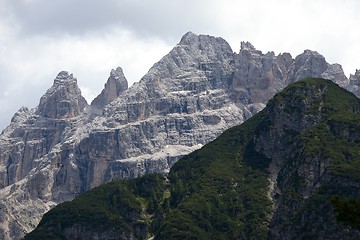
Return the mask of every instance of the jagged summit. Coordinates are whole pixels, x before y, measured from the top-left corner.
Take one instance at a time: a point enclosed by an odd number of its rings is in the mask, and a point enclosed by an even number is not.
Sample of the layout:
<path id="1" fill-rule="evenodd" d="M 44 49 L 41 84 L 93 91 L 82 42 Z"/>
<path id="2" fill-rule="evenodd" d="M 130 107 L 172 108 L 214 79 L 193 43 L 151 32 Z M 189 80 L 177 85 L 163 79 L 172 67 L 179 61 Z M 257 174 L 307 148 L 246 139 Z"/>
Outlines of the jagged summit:
<path id="1" fill-rule="evenodd" d="M 124 76 L 123 69 L 120 67 L 115 68 L 117 69 L 112 69 L 110 73 L 110 77 L 112 77 L 116 79 L 120 78 L 120 77 Z"/>
<path id="2" fill-rule="evenodd" d="M 94 107 L 102 108 L 106 105 L 111 102 L 115 99 L 123 92 L 128 89 L 128 82 L 124 75 L 123 71 L 121 67 L 119 67 L 115 69 L 111 69 L 110 76 L 101 93 L 91 102 L 91 106 L 96 106 Z"/>
<path id="3" fill-rule="evenodd" d="M 58 119 L 65 118 L 70 118 L 75 117 L 82 113 L 88 104 L 85 99 L 81 94 L 81 92 L 77 84 L 77 79 L 73 77 L 73 75 L 65 71 L 61 71 L 54 80 L 54 83 L 50 89 L 41 97 L 39 105 L 35 113 L 43 117 L 50 118 Z"/>
<path id="4" fill-rule="evenodd" d="M 60 72 L 59 72 L 54 81 L 58 82 L 63 80 L 72 79 L 76 80 L 76 78 L 74 78 L 72 72 L 70 75 L 68 71 L 62 71 Z"/>
<path id="5" fill-rule="evenodd" d="M 198 35 L 194 34 L 194 33 L 190 31 L 188 32 L 185 34 L 184 34 L 179 43 L 180 44 L 187 44 L 193 42 L 194 42 L 194 40 L 198 38 Z"/>
<path id="6" fill-rule="evenodd" d="M 288 82 L 290 83 L 301 79 L 319 77 L 328 79 L 334 81 L 340 85 L 345 85 L 347 79 L 343 72 L 342 67 L 338 64 L 330 64 L 326 61 L 324 56 L 315 51 L 305 50 L 302 54 L 298 55 L 295 59 L 295 63 L 291 73 L 290 74 L 291 78 Z"/>
<path id="7" fill-rule="evenodd" d="M 360 82 L 360 70 L 356 69 L 356 71 L 354 75 L 352 73 L 350 76 L 350 84 L 353 85 L 358 85 Z"/>
<path id="8" fill-rule="evenodd" d="M 191 46 L 202 51 L 208 51 L 215 47 L 215 45 L 217 45 L 222 46 L 223 50 L 230 51 L 232 54 L 232 50 L 230 46 L 227 42 L 227 41 L 220 37 L 216 37 L 208 35 L 204 35 L 202 34 L 198 35 L 191 32 L 187 32 L 181 39 L 177 46 Z"/>
<path id="9" fill-rule="evenodd" d="M 49 90 L 54 91 L 59 88 L 60 85 L 77 85 L 77 78 L 74 77 L 72 73 L 70 75 L 68 71 L 62 71 L 60 72 L 59 72 L 57 76 L 56 76 L 54 80 L 53 85 Z"/>
<path id="10" fill-rule="evenodd" d="M 346 89 L 352 92 L 359 97 L 360 97 L 360 70 L 357 69 L 355 73 L 356 74 L 351 74 L 349 80 L 349 84 L 346 86 L 345 87 Z"/>
<path id="11" fill-rule="evenodd" d="M 290 85 L 271 99 L 265 109 L 242 124 L 227 130 L 217 138 L 197 151 L 191 153 L 177 162 L 166 177 L 154 174 L 126 181 L 108 183 L 79 196 L 75 200 L 58 205 L 47 213 L 33 232 L 26 236 L 25 240 L 49 238 L 88 239 L 94 236 L 106 239 L 113 239 L 123 235 L 125 239 L 241 239 L 264 239 L 272 240 L 295 239 L 325 239 L 333 240 L 342 239 L 351 240 L 360 238 L 360 225 L 358 221 L 358 213 L 360 209 L 360 160 L 359 155 L 360 123 L 359 118 L 360 100 L 352 94 L 330 81 L 323 79 L 305 79 Z"/>
<path id="12" fill-rule="evenodd" d="M 8 232 L 7 228 L 12 228 L 17 233 L 31 230 L 38 222 L 42 214 L 55 204 L 72 199 L 78 194 L 112 179 L 130 178 L 153 172 L 168 172 L 173 163 L 186 154 L 213 140 L 222 132 L 232 126 L 239 124 L 263 108 L 268 100 L 290 83 L 305 77 L 310 73 L 314 73 L 314 77 L 319 77 L 326 73 L 329 79 L 337 83 L 343 70 L 338 66 L 330 65 L 322 57 L 315 57 L 311 54 L 294 59 L 290 54 L 284 53 L 277 56 L 272 52 L 264 54 L 256 50 L 244 50 L 234 53 L 228 43 L 222 38 L 204 35 L 198 35 L 188 32 L 171 51 L 152 67 L 142 79 L 128 88 L 126 79 L 121 68 L 113 69 L 103 90 L 89 108 L 78 87 L 76 78 L 67 72 L 60 72 L 54 81 L 53 85 L 41 99 L 38 107 L 34 109 L 21 109 L 14 117 L 10 125 L 0 137 L 0 188 L 0 199 L 4 204 L 4 210 L 0 215 L 0 239 L 2 238 L 1 231 Z M 247 49 L 252 49 L 251 44 L 244 44 Z M 27 206 L 35 206 L 35 210 Z"/>
<path id="13" fill-rule="evenodd" d="M 242 50 L 246 50 L 255 51 L 256 49 L 250 42 L 246 41 L 247 42 L 243 41 L 242 41 L 240 45 L 241 46 L 240 49 Z"/>
<path id="14" fill-rule="evenodd" d="M 303 54 L 310 55 L 321 55 L 316 51 L 308 49 L 305 49 L 303 52 Z"/>

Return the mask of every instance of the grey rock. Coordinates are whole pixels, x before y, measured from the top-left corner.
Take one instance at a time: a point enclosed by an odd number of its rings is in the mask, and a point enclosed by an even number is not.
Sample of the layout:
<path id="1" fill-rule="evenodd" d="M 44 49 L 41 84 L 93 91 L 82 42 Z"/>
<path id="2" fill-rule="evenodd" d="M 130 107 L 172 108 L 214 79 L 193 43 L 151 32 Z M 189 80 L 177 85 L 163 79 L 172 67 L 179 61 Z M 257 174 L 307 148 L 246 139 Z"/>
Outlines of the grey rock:
<path id="1" fill-rule="evenodd" d="M 324 71 L 321 75 L 322 78 L 331 80 L 335 82 L 340 86 L 343 87 L 347 87 L 345 86 L 349 85 L 349 80 L 345 75 L 343 71 L 342 66 L 339 64 L 333 64 L 329 65 L 325 72 Z"/>
<path id="2" fill-rule="evenodd" d="M 293 65 L 286 80 L 286 84 L 294 82 L 301 79 L 310 78 L 325 78 L 333 81 L 337 83 L 342 86 L 346 85 L 347 79 L 343 72 L 341 65 L 337 64 L 330 65 L 325 59 L 322 55 L 315 51 L 305 50 L 303 53 L 296 57 Z"/>
<path id="3" fill-rule="evenodd" d="M 54 81 L 53 85 L 40 100 L 36 113 L 37 114 L 43 117 L 56 119 L 69 118 L 75 117 L 79 115 L 84 111 L 87 106 L 86 100 L 81 96 L 81 92 L 77 85 L 77 79 L 73 77 L 73 75 L 65 71 L 61 71 L 57 76 Z"/>
<path id="4" fill-rule="evenodd" d="M 285 57 L 290 55 L 279 56 L 277 58 L 273 52 L 269 52 L 265 54 L 257 50 L 249 43 L 245 43 L 241 43 L 241 48 L 239 54 L 235 56 L 235 65 L 234 76 L 232 80 L 232 84 L 230 90 L 232 92 L 232 96 L 235 101 L 242 104 L 257 103 L 264 103 L 285 86 L 284 81 L 286 74 L 289 70 L 287 69 L 292 65 L 288 61 L 292 62 L 292 59 L 288 59 Z"/>
<path id="5" fill-rule="evenodd" d="M 241 123 L 263 108 L 269 99 L 289 83 L 305 77 L 318 77 L 325 76 L 335 81 L 347 84 L 340 65 L 329 65 L 319 53 L 307 51 L 294 59 L 287 52 L 276 56 L 272 51 L 264 54 L 249 43 L 242 43 L 240 53 L 234 53 L 225 39 L 188 32 L 171 51 L 152 67 L 142 79 L 129 88 L 121 68 L 113 69 L 102 93 L 88 106 L 78 87 L 76 78 L 66 72 L 60 72 L 53 85 L 41 99 L 38 107 L 33 109 L 22 108 L 14 116 L 11 123 L 0 135 L 0 198 L 3 204 L 0 210 L 0 228 L 6 233 L 10 226 L 21 235 L 32 230 L 37 224 L 43 214 L 56 204 L 73 199 L 77 194 L 114 179 L 131 178 L 154 172 L 168 172 L 173 163 L 186 154 L 213 140 L 221 133 L 230 127 Z M 350 84 L 354 90 L 359 85 L 359 73 L 351 77 Z M 316 118 L 297 124 L 311 124 Z M 5 240 L 16 237 L 5 236 Z"/>
<path id="6" fill-rule="evenodd" d="M 315 51 L 307 50 L 305 50 L 302 54 L 298 55 L 295 59 L 294 64 L 292 68 L 288 77 L 287 82 L 288 83 L 294 82 L 301 79 L 321 77 L 321 74 L 326 71 L 328 67 L 328 63 L 326 61 L 324 57 Z"/>
<path id="7" fill-rule="evenodd" d="M 355 75 L 351 74 L 349 80 L 349 84 L 345 86 L 346 89 L 353 93 L 358 97 L 360 97 L 360 70 L 356 70 Z"/>
<path id="8" fill-rule="evenodd" d="M 123 71 L 121 67 L 119 67 L 115 69 L 117 70 L 111 70 L 110 76 L 104 88 L 100 94 L 91 102 L 91 106 L 93 106 L 97 107 L 101 109 L 106 105 L 118 97 L 123 92 L 128 89 L 128 83 L 124 75 Z"/>

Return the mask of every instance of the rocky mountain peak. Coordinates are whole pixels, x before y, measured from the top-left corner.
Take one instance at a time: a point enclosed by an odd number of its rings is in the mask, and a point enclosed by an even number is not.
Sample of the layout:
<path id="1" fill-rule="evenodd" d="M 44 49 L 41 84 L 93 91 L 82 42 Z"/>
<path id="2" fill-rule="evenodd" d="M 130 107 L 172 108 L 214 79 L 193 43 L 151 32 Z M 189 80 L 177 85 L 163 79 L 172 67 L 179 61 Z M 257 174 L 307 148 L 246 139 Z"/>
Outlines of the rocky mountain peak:
<path id="1" fill-rule="evenodd" d="M 264 54 L 249 43 L 244 43 L 239 54 L 233 52 L 228 43 L 222 38 L 205 35 L 199 35 L 189 32 L 183 36 L 180 42 L 171 51 L 152 67 L 144 77 L 128 89 L 126 78 L 121 68 L 113 69 L 101 94 L 92 102 L 91 115 L 84 109 L 88 106 L 78 87 L 76 78 L 67 72 L 60 72 L 55 79 L 53 85 L 41 99 L 38 107 L 34 109 L 21 109 L 15 116 L 5 134 L 0 135 L 0 188 L 12 185 L 10 193 L 6 188 L 0 189 L 0 200 L 6 204 L 6 213 L 0 214 L 0 234 L 5 223 L 12 226 L 15 222 L 22 223 L 13 228 L 18 233 L 31 230 L 42 214 L 54 204 L 69 200 L 79 193 L 113 179 L 130 178 L 153 172 L 168 172 L 171 165 L 182 156 L 213 140 L 226 129 L 242 122 L 264 107 L 268 100 L 289 83 L 316 72 L 315 78 L 327 71 L 329 79 L 337 79 L 331 73 L 341 73 L 341 66 L 327 64 L 321 55 L 311 51 L 305 51 L 303 55 L 295 59 L 287 52 L 277 56 L 272 52 Z M 38 206 L 37 211 L 26 207 L 34 205 Z M 27 216 L 31 216 L 33 223 L 29 222 Z M 13 210 L 13 205 L 22 206 Z"/>
<path id="2" fill-rule="evenodd" d="M 95 106 L 99 108 L 103 108 L 106 105 L 111 102 L 116 98 L 124 91 L 128 89 L 128 82 L 124 75 L 123 71 L 121 67 L 119 67 L 115 69 L 111 69 L 110 76 L 104 88 L 100 94 L 91 102 L 91 106 Z"/>
<path id="3" fill-rule="evenodd" d="M 52 88 L 53 87 L 52 91 L 58 88 L 60 88 L 60 86 L 67 85 L 77 85 L 77 78 L 74 77 L 72 73 L 70 74 L 69 72 L 65 71 L 60 71 L 54 80 Z"/>
<path id="4" fill-rule="evenodd" d="M 352 73 L 350 76 L 350 83 L 352 84 L 357 81 L 359 81 L 360 83 L 360 70 L 356 69 L 356 71 L 354 75 Z"/>
<path id="5" fill-rule="evenodd" d="M 324 71 L 321 75 L 321 77 L 327 79 L 332 80 L 338 84 L 343 87 L 349 84 L 349 80 L 345 75 L 343 69 L 341 65 L 336 63 L 334 64 L 329 65 L 325 72 Z"/>
<path id="6" fill-rule="evenodd" d="M 191 32 L 187 32 L 181 39 L 178 45 L 176 46 L 188 46 L 195 49 L 199 50 L 205 54 L 207 54 L 218 51 L 221 52 L 230 52 L 231 55 L 233 52 L 229 44 L 224 39 L 220 37 L 216 37 L 208 35 L 197 35 Z M 195 51 L 194 54 L 196 53 Z"/>
<path id="7" fill-rule="evenodd" d="M 337 64 L 330 64 L 326 61 L 324 56 L 315 51 L 309 50 L 305 50 L 302 54 L 298 55 L 295 59 L 294 64 L 287 78 L 287 84 L 297 81 L 301 79 L 310 78 L 325 78 L 333 81 L 341 85 L 346 85 L 347 79 L 343 72 L 341 65 Z"/>
<path id="8" fill-rule="evenodd" d="M 247 42 L 243 41 L 241 43 L 241 50 L 244 50 L 255 51 L 256 49 L 250 42 L 246 41 Z"/>
<path id="9" fill-rule="evenodd" d="M 296 60 L 300 63 L 300 62 L 303 63 L 307 61 L 309 61 L 315 59 L 321 59 L 323 63 L 324 60 L 325 62 L 325 58 L 320 54 L 316 51 L 311 50 L 307 49 L 308 50 L 304 50 L 304 52 L 298 55 L 295 59 Z M 303 61 L 300 61 L 301 60 Z"/>
<path id="10" fill-rule="evenodd" d="M 56 119 L 69 118 L 75 117 L 81 114 L 84 110 L 87 105 L 86 101 L 81 94 L 81 92 L 77 84 L 77 79 L 71 74 L 65 71 L 61 71 L 54 80 L 52 87 L 41 97 L 39 105 L 35 113 L 43 117 Z"/>
<path id="11" fill-rule="evenodd" d="M 55 81 L 59 81 L 69 79 L 74 79 L 73 74 L 68 74 L 70 73 L 66 71 L 62 71 L 60 72 L 59 72 L 55 79 Z"/>
<path id="12" fill-rule="evenodd" d="M 79 196 L 72 201 L 57 206 L 44 216 L 35 231 L 26 236 L 24 240 L 43 239 L 47 236 L 69 239 L 91 239 L 91 236 L 98 236 L 102 239 L 114 239 L 122 235 L 126 239 L 186 239 L 192 237 L 200 239 L 323 239 L 360 239 L 360 227 L 357 222 L 359 209 L 360 185 L 359 150 L 360 129 L 358 114 L 360 107 L 360 100 L 331 81 L 322 79 L 304 79 L 290 85 L 271 99 L 265 109 L 241 125 L 227 130 L 213 141 L 179 160 L 165 177 L 160 175 L 152 174 L 134 180 L 108 183 Z M 157 214 L 158 218 L 150 218 L 148 214 Z M 351 216 L 343 219 L 339 216 Z"/>
<path id="13" fill-rule="evenodd" d="M 123 69 L 120 67 L 115 68 L 117 69 L 112 69 L 110 73 L 110 77 L 112 77 L 116 79 L 117 79 L 124 76 Z"/>
<path id="14" fill-rule="evenodd" d="M 355 74 L 351 74 L 349 79 L 348 84 L 345 88 L 353 93 L 358 97 L 360 97 L 360 70 L 356 70 Z"/>
<path id="15" fill-rule="evenodd" d="M 232 63 L 233 61 L 233 52 L 229 44 L 222 38 L 205 35 L 197 35 L 189 31 L 183 36 L 181 40 L 172 50 L 150 69 L 147 75 L 140 81 L 143 86 L 147 93 L 152 92 L 161 95 L 167 95 L 171 92 L 188 91 L 192 91 L 199 92 L 223 86 L 230 76 L 233 69 Z M 144 94 L 148 99 L 148 94 Z"/>
<path id="16" fill-rule="evenodd" d="M 198 39 L 198 35 L 195 34 L 190 31 L 186 33 L 181 39 L 179 43 L 181 45 L 187 45 L 191 43 L 192 43 Z"/>
<path id="17" fill-rule="evenodd" d="M 322 55 L 315 51 L 309 50 L 305 50 L 302 54 L 298 55 L 295 59 L 295 61 L 297 65 L 301 65 L 304 68 L 310 68 L 314 69 L 314 66 L 317 65 L 317 67 L 316 69 L 320 68 L 321 70 L 325 71 L 326 65 L 327 65 L 325 59 Z"/>

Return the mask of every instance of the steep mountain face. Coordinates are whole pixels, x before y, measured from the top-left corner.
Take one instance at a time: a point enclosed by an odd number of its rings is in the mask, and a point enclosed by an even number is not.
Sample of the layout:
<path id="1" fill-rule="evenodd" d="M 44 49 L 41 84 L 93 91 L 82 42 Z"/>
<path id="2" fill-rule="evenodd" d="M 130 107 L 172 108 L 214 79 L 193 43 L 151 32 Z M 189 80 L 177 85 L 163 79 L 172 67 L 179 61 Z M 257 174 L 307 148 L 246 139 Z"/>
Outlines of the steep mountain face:
<path id="1" fill-rule="evenodd" d="M 124 75 L 123 71 L 121 67 L 119 67 L 116 69 L 111 71 L 110 76 L 104 88 L 100 94 L 91 102 L 91 105 L 99 108 L 103 108 L 103 107 L 111 102 L 118 97 L 123 92 L 128 89 L 128 83 Z"/>
<path id="2" fill-rule="evenodd" d="M 86 100 L 81 96 L 81 92 L 77 85 L 77 81 L 71 73 L 70 76 L 68 72 L 62 71 L 58 75 L 55 79 L 53 85 L 40 100 L 40 102 L 35 113 L 35 114 L 45 118 L 58 119 L 73 118 L 82 114 L 87 104 Z"/>
<path id="3" fill-rule="evenodd" d="M 249 102 L 262 103 L 266 103 L 276 93 L 281 90 L 289 84 L 302 79 L 313 77 L 319 77 L 329 79 L 343 86 L 347 85 L 348 80 L 344 74 L 341 65 L 337 64 L 330 64 L 326 62 L 324 57 L 315 51 L 306 50 L 293 60 L 289 53 L 285 53 L 275 56 L 274 52 L 269 52 L 265 54 L 255 49 L 255 47 L 248 42 L 242 42 L 239 54 L 235 55 L 235 63 L 234 76 L 232 80 L 231 88 L 232 98 L 237 102 L 248 104 Z"/>
<path id="4" fill-rule="evenodd" d="M 0 170 L 1 198 L 1 215 L 0 213 L 1 224 L 0 239 L 18 239 L 27 231 L 37 225 L 37 220 L 34 221 L 33 216 L 41 215 L 55 205 L 52 199 L 51 183 L 57 167 L 61 164 L 58 159 L 53 158 L 62 150 L 60 146 L 68 136 L 67 133 L 78 127 L 81 119 L 88 106 L 78 87 L 76 78 L 66 72 L 60 72 L 54 81 L 53 85 L 40 100 L 39 106 L 35 109 L 30 110 L 26 108 L 22 108 L 13 116 L 11 125 L 4 130 L 1 136 L 0 153 L 1 170 Z"/>
<path id="5" fill-rule="evenodd" d="M 350 76 L 349 80 L 349 84 L 345 88 L 352 92 L 358 97 L 360 97 L 360 70 L 356 70 L 356 72 L 355 74 Z"/>
<path id="6" fill-rule="evenodd" d="M 226 131 L 213 141 L 175 163 L 167 177 L 159 175 L 150 175 L 136 179 L 103 185 L 77 197 L 73 201 L 61 204 L 48 212 L 34 231 L 27 235 L 25 239 L 41 239 L 46 237 L 53 239 L 144 239 L 148 238 L 161 239 L 360 239 L 360 223 L 358 217 L 360 210 L 360 99 L 328 80 L 320 79 L 306 79 L 292 84 L 269 101 L 265 109 L 242 124 Z"/>
<path id="7" fill-rule="evenodd" d="M 331 202 L 335 196 L 344 199 L 353 199 L 360 204 L 360 175 L 358 145 L 360 102 L 354 95 L 348 93 L 331 83 L 315 79 L 315 80 L 302 81 L 288 87 L 269 102 L 268 109 L 264 112 L 268 115 L 264 120 L 261 130 L 253 140 L 255 150 L 271 160 L 269 165 L 271 198 L 273 202 L 273 212 L 269 227 L 269 239 L 303 239 L 307 238 L 316 239 L 326 238 L 331 239 L 355 239 L 360 237 L 359 226 L 357 230 L 336 220 L 336 210 Z M 354 207 L 351 211 L 356 211 Z"/>
<path id="8" fill-rule="evenodd" d="M 352 86 L 352 89 L 357 89 L 356 75 L 351 77 L 349 85 L 340 65 L 327 63 L 320 54 L 308 50 L 294 59 L 287 52 L 277 56 L 272 52 L 265 54 L 257 50 L 249 43 L 242 43 L 240 53 L 234 53 L 227 42 L 221 38 L 187 33 L 173 49 L 149 70 L 141 80 L 129 88 L 121 68 L 112 71 L 103 91 L 89 106 L 83 98 L 76 84 L 76 79 L 66 72 L 61 72 L 56 78 L 53 85 L 41 99 L 38 107 L 34 109 L 21 108 L 14 116 L 11 123 L 0 135 L 0 196 L 2 204 L 0 212 L 0 238 L 9 239 L 17 238 L 35 227 L 43 214 L 56 204 L 72 199 L 80 193 L 114 179 L 131 178 L 154 172 L 166 173 L 179 158 L 197 149 L 214 139 L 225 130 L 242 122 L 264 107 L 268 100 L 288 84 L 305 77 L 325 77 L 345 87 Z"/>

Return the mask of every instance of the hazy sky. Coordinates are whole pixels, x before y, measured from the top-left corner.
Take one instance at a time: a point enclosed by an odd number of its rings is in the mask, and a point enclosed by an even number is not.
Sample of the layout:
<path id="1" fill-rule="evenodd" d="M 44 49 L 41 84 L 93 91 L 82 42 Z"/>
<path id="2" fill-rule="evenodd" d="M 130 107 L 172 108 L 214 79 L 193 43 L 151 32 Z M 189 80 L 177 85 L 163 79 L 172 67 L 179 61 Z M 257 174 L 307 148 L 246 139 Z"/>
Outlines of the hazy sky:
<path id="1" fill-rule="evenodd" d="M 197 34 L 204 34 L 222 37 L 230 43 L 234 52 L 239 52 L 240 41 L 249 41 L 258 49 L 264 52 L 273 51 L 277 54 L 288 51 L 294 57 L 307 49 L 315 50 L 324 56 L 329 63 L 341 63 L 347 76 L 360 68 L 360 5 L 359 0 L 253 0 L 249 1 L 237 0 L 96 0 L 0 0 L 0 130 L 8 125 L 13 114 L 22 106 L 33 108 L 37 105 L 41 97 L 52 84 L 53 80 L 60 71 L 65 70 L 74 74 L 83 93 L 89 103 L 102 89 L 112 68 L 121 66 L 130 84 L 141 79 L 151 66 L 172 49 L 186 32 L 191 31 Z"/>

